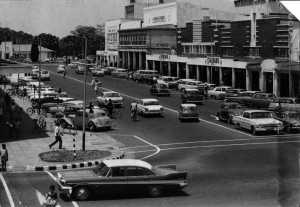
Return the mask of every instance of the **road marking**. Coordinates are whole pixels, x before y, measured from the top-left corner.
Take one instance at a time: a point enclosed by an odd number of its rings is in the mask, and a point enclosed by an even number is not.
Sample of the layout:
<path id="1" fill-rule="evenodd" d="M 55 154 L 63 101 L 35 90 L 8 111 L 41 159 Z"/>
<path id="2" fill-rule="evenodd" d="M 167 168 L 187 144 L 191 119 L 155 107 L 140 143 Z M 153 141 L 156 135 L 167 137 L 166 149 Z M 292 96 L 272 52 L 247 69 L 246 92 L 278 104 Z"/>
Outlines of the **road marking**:
<path id="1" fill-rule="evenodd" d="M 153 147 L 156 148 L 156 152 L 143 158 L 140 159 L 145 159 L 153 156 L 159 153 L 160 152 L 160 148 L 153 144 L 137 136 L 133 136 L 136 138 L 140 140 Z"/>
<path id="2" fill-rule="evenodd" d="M 56 178 L 53 174 L 48 171 L 44 171 L 47 173 L 48 173 L 48 174 L 56 183 Z M 70 196 L 70 201 L 71 201 L 74 207 L 79 207 L 79 206 L 75 201 L 74 202 Z"/>
<path id="3" fill-rule="evenodd" d="M 1 173 L 0 175 L 0 179 L 3 184 L 5 190 L 10 203 L 10 205 L 11 207 L 15 207 L 15 205 L 13 201 L 13 199 L 10 192 L 6 182 L 3 176 L 2 175 Z"/>

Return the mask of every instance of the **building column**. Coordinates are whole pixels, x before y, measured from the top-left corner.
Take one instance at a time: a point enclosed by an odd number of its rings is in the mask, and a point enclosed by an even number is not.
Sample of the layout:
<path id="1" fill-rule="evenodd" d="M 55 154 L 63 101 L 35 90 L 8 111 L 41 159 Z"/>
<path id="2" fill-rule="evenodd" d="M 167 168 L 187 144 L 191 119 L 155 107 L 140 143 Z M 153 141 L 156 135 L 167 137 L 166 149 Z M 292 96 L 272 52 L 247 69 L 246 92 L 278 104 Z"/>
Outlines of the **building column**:
<path id="1" fill-rule="evenodd" d="M 223 79 L 223 72 L 222 67 L 219 67 L 219 85 L 223 85 L 224 84 Z"/>
<path id="2" fill-rule="evenodd" d="M 117 67 L 120 68 L 120 54 L 119 52 L 117 58 L 116 56 L 117 62 Z"/>
<path id="3" fill-rule="evenodd" d="M 232 87 L 236 87 L 236 72 L 234 68 L 232 68 Z"/>
<path id="4" fill-rule="evenodd" d="M 171 62 L 168 62 L 168 76 L 171 76 Z"/>
<path id="5" fill-rule="evenodd" d="M 131 70 L 131 61 L 130 52 L 128 50 L 128 62 L 127 60 L 128 64 L 128 70 Z"/>
<path id="6" fill-rule="evenodd" d="M 181 63 L 177 62 L 177 76 L 179 79 L 180 75 L 180 64 Z"/>
<path id="7" fill-rule="evenodd" d="M 142 52 L 139 52 L 139 68 L 140 70 L 144 68 L 141 67 L 143 67 L 143 63 L 142 65 L 143 61 L 142 59 L 143 55 L 142 57 Z M 147 61 L 146 60 L 146 62 L 147 62 Z"/>
<path id="8" fill-rule="evenodd" d="M 148 60 L 145 61 L 146 65 L 146 70 L 149 70 L 149 65 L 147 64 L 149 64 L 148 61 Z"/>
<path id="9" fill-rule="evenodd" d="M 136 56 L 137 55 L 136 52 L 131 53 L 133 54 L 133 69 L 135 72 L 137 64 L 135 63 L 137 63 Z"/>
<path id="10" fill-rule="evenodd" d="M 200 67 L 198 64 L 196 67 L 196 80 L 199 81 L 200 79 Z"/>
<path id="11" fill-rule="evenodd" d="M 278 74 L 279 73 L 275 72 L 273 74 L 273 94 L 275 94 L 278 98 L 280 96 L 279 87 L 278 88 L 279 85 L 279 81 L 278 83 L 279 79 L 278 81 L 279 77 L 278 79 Z"/>
<path id="12" fill-rule="evenodd" d="M 190 77 L 189 65 L 187 63 L 186 65 L 186 79 L 189 79 Z"/>
<path id="13" fill-rule="evenodd" d="M 207 71 L 207 81 L 205 82 L 210 83 L 211 77 L 211 71 L 209 66 L 208 65 L 206 69 Z"/>
<path id="14" fill-rule="evenodd" d="M 153 63 L 153 70 L 156 70 L 156 65 L 154 59 L 152 63 Z"/>
<path id="15" fill-rule="evenodd" d="M 259 87 L 260 91 L 263 91 L 261 92 L 265 91 L 265 85 L 264 74 L 261 70 L 260 72 L 259 75 Z"/>
<path id="16" fill-rule="evenodd" d="M 250 72 L 247 68 L 246 71 L 246 90 L 250 91 L 252 87 L 251 86 L 252 79 L 251 81 L 252 78 L 251 77 L 251 70 Z"/>
<path id="17" fill-rule="evenodd" d="M 126 69 L 125 68 L 126 64 L 125 63 L 126 58 L 125 57 L 125 52 L 123 50 L 122 55 L 122 68 Z"/>

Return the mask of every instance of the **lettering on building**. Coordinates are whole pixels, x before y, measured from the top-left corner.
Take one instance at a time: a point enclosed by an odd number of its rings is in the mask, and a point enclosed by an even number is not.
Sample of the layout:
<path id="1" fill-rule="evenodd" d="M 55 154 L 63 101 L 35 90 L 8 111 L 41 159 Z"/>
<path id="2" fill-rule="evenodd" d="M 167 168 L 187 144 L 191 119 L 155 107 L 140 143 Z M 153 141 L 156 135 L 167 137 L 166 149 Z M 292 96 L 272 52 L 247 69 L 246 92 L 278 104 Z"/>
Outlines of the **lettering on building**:
<path id="1" fill-rule="evenodd" d="M 162 60 L 169 60 L 170 58 L 168 54 L 162 54 L 164 53 L 160 54 L 159 59 Z"/>
<path id="2" fill-rule="evenodd" d="M 207 57 L 205 61 L 206 65 L 209 65 L 222 64 L 222 62 L 220 58 L 221 57 Z"/>
<path id="3" fill-rule="evenodd" d="M 152 22 L 155 23 L 162 22 L 166 22 L 166 20 L 165 16 L 156 16 L 158 17 L 153 17 Z"/>

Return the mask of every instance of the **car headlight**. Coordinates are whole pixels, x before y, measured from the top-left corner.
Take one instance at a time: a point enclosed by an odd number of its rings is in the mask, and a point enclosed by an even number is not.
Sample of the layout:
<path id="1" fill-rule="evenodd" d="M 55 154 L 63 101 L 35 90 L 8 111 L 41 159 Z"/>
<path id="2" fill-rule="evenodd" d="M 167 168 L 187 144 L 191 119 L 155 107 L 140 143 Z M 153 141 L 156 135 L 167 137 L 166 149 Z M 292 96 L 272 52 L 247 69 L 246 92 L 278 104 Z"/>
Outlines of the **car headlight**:
<path id="1" fill-rule="evenodd" d="M 281 126 L 279 127 L 283 126 L 283 123 L 280 122 L 279 124 L 278 122 L 278 126 Z"/>
<path id="2" fill-rule="evenodd" d="M 150 111 L 146 108 L 145 107 L 145 112 L 146 112 Z"/>

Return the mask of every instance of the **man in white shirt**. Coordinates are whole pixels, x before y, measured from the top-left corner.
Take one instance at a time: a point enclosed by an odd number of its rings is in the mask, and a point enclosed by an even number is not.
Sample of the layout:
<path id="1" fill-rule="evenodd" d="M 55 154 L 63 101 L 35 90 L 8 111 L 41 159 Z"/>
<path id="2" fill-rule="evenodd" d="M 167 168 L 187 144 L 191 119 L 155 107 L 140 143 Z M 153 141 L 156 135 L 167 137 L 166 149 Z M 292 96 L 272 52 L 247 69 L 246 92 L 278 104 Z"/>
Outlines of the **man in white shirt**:
<path id="1" fill-rule="evenodd" d="M 63 135 L 60 129 L 60 124 L 58 123 L 57 122 L 54 130 L 55 140 L 55 141 L 49 145 L 50 150 L 51 148 L 51 147 L 57 143 L 58 141 L 59 143 L 59 149 L 62 149 L 62 141 L 61 136 L 63 136 Z"/>

